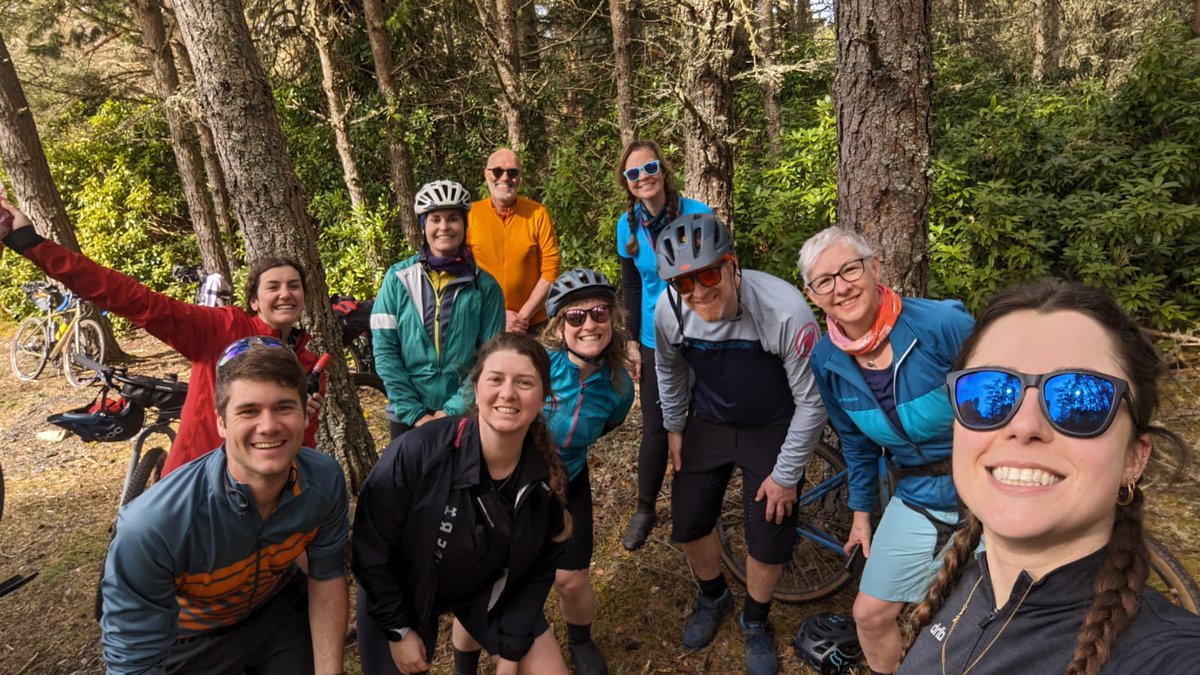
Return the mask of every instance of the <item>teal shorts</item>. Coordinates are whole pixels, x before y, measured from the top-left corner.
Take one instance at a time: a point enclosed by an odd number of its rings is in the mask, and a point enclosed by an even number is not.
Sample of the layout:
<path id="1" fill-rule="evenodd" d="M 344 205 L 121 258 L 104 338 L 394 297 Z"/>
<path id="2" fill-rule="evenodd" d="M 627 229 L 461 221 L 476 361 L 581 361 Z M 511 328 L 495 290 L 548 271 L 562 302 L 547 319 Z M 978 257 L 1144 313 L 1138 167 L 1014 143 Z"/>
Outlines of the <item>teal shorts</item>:
<path id="1" fill-rule="evenodd" d="M 870 557 L 866 560 L 859 586 L 860 592 L 877 599 L 893 602 L 912 603 L 922 600 L 933 577 L 942 564 L 942 551 L 935 551 L 937 532 L 926 516 L 905 505 L 898 497 L 893 496 L 885 509 L 882 519 L 873 534 L 870 549 Z M 942 522 L 952 525 L 958 521 L 956 512 L 929 509 L 929 513 Z"/>

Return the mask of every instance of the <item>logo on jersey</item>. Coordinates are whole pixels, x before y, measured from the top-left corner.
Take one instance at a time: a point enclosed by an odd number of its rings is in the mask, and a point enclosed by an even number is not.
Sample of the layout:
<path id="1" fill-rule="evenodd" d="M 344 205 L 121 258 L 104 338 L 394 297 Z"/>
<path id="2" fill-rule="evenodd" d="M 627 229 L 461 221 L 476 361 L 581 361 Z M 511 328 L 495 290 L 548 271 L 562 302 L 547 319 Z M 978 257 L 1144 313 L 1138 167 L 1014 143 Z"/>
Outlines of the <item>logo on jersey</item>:
<path id="1" fill-rule="evenodd" d="M 810 322 L 804 325 L 797 335 L 793 347 L 797 355 L 804 358 L 810 355 L 817 341 L 819 334 L 816 324 Z"/>
<path id="2" fill-rule="evenodd" d="M 947 629 L 940 623 L 935 623 L 928 629 L 931 635 L 940 642 L 943 641 L 947 633 Z"/>

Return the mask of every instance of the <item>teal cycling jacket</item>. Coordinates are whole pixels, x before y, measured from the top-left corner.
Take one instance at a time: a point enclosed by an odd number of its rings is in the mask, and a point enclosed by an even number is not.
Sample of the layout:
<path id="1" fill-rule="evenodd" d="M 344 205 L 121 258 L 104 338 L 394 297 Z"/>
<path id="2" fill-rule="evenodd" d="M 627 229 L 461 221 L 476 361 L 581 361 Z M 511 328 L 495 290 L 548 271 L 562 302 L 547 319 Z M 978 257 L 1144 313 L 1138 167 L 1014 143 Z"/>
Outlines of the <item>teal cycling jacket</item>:
<path id="1" fill-rule="evenodd" d="M 631 378 L 624 370 L 618 375 L 621 386 L 615 389 L 612 384 L 610 368 L 605 365 L 585 379 L 581 377 L 581 371 L 569 358 L 565 350 L 549 351 L 553 398 L 548 400 L 544 410 L 553 440 L 567 469 L 568 479 L 574 479 L 586 465 L 587 448 L 604 434 L 621 424 L 625 419 L 633 403 L 634 389 Z"/>

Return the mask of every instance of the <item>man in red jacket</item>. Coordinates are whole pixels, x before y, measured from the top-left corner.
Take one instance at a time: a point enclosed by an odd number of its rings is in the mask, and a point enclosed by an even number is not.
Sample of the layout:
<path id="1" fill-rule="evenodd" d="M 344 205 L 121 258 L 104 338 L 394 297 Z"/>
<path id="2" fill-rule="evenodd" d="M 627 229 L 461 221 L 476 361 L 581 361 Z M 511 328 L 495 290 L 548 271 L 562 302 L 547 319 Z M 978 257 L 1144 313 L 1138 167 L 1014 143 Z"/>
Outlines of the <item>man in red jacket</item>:
<path id="1" fill-rule="evenodd" d="M 0 197 L 0 235 L 4 244 L 29 260 L 49 276 L 98 307 L 125 318 L 172 347 L 191 362 L 192 369 L 177 436 L 164 464 L 163 475 L 221 445 L 213 405 L 213 380 L 217 359 L 228 344 L 242 337 L 265 335 L 276 337 L 292 347 L 305 371 L 311 370 L 317 356 L 306 349 L 309 336 L 296 326 L 303 310 L 306 287 L 303 270 L 296 262 L 281 257 L 253 261 L 245 289 L 246 307 L 199 307 L 153 291 L 133 278 L 103 266 L 38 234 L 27 216 L 5 199 Z M 308 398 L 309 421 L 303 445 L 314 448 L 321 395 Z"/>

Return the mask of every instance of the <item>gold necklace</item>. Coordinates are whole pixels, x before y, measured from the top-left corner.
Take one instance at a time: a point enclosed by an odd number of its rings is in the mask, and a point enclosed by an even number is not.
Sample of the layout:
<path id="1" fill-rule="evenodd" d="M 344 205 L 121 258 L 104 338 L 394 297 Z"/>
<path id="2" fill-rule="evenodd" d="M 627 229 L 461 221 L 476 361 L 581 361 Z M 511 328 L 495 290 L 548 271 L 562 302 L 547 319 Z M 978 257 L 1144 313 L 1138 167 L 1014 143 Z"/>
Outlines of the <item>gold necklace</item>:
<path id="1" fill-rule="evenodd" d="M 1016 605 L 999 630 L 975 660 L 962 671 L 960 675 L 966 675 L 977 665 L 996 642 L 1015 616 L 1034 585 L 1030 583 Z M 982 573 L 979 580 L 975 583 L 966 600 L 953 619 L 951 625 L 941 646 L 941 663 L 942 675 L 946 675 L 946 652 L 948 643 L 959 621 L 968 607 L 983 578 Z"/>

